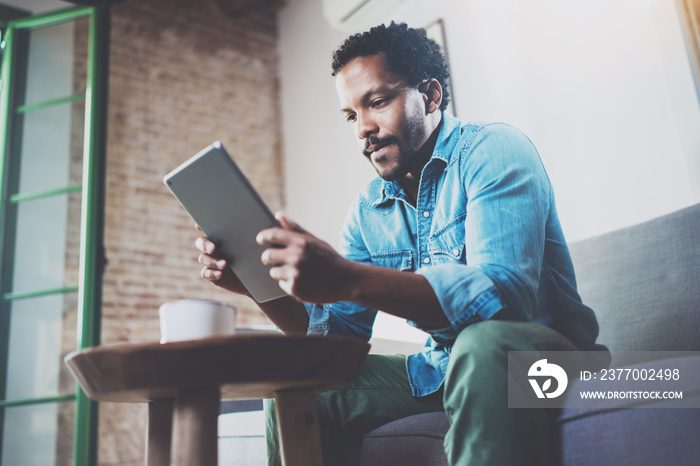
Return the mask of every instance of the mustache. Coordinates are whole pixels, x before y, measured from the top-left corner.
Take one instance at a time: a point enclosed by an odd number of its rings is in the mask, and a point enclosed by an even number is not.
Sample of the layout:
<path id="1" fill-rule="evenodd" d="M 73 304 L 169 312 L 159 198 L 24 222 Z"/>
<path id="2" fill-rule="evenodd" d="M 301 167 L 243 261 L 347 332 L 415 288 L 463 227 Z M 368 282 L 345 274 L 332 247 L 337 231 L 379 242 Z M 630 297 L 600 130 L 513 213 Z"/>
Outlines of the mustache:
<path id="1" fill-rule="evenodd" d="M 398 139 L 394 136 L 387 136 L 383 138 L 379 138 L 375 136 L 371 136 L 366 139 L 363 151 L 362 151 L 365 157 L 370 157 L 371 153 L 368 149 L 372 146 L 385 146 L 398 141 Z"/>

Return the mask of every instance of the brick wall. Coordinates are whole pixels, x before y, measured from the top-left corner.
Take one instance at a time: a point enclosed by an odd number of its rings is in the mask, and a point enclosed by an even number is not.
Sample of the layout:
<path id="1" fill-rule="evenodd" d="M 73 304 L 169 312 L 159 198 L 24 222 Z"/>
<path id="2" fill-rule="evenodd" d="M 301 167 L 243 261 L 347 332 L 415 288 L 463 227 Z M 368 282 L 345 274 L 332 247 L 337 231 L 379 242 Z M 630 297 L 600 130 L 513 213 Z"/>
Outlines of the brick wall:
<path id="1" fill-rule="evenodd" d="M 273 210 L 283 206 L 277 74 L 276 15 L 272 12 L 258 12 L 235 18 L 224 14 L 209 0 L 136 0 L 113 7 L 111 40 L 105 240 L 108 263 L 104 279 L 102 334 L 103 343 L 156 341 L 159 337 L 158 308 L 163 302 L 185 298 L 200 298 L 226 301 L 239 308 L 239 326 L 268 323 L 252 302 L 221 291 L 200 278 L 194 241 L 198 235 L 192 221 L 162 184 L 163 176 L 186 159 L 216 139 L 220 139 Z M 134 465 L 143 463 L 146 416 L 146 406 L 102 403 L 100 407 L 99 463 L 103 465 Z"/>

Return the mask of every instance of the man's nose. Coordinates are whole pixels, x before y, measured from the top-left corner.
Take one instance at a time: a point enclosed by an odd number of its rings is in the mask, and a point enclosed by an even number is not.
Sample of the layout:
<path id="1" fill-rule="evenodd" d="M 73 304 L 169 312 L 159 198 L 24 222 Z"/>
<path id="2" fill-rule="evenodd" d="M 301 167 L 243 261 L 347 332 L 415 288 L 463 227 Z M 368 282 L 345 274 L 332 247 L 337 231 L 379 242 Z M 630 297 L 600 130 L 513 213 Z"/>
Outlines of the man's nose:
<path id="1" fill-rule="evenodd" d="M 375 120 L 369 115 L 366 114 L 362 115 L 358 115 L 357 128 L 357 134 L 360 139 L 366 139 L 378 132 L 378 127 Z"/>

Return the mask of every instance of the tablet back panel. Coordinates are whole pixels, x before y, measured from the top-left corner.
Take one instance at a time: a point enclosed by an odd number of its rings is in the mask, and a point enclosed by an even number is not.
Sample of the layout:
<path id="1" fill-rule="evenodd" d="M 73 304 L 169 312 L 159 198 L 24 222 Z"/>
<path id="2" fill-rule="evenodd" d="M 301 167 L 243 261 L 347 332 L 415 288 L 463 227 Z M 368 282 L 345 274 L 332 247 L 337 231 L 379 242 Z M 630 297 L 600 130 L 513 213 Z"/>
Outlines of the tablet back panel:
<path id="1" fill-rule="evenodd" d="M 164 182 L 202 230 L 217 246 L 217 253 L 223 256 L 257 302 L 265 302 L 285 295 L 276 281 L 269 276 L 269 267 L 262 264 L 260 257 L 266 247 L 257 244 L 255 237 L 263 229 L 279 225 L 270 211 L 252 186 L 218 141 L 196 155 L 166 176 Z"/>

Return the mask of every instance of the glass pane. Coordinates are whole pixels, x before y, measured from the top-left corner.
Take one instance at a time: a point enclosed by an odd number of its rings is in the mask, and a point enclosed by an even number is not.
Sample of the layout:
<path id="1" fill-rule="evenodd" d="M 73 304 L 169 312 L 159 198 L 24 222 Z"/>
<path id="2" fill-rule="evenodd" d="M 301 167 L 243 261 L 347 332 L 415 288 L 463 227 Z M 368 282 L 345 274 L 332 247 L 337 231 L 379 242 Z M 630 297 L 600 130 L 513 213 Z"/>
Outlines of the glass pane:
<path id="1" fill-rule="evenodd" d="M 64 104 L 31 111 L 16 116 L 23 128 L 21 142 L 19 180 L 19 188 L 14 192 L 25 193 L 53 190 L 81 183 L 82 171 L 83 141 L 85 110 L 85 101 L 81 101 L 70 104 Z"/>
<path id="2" fill-rule="evenodd" d="M 89 18 L 85 17 L 74 21 L 52 26 L 30 30 L 22 31 L 28 38 L 28 52 L 27 75 L 25 104 L 33 104 L 85 92 L 89 27 Z"/>
<path id="3" fill-rule="evenodd" d="M 8 369 L 6 385 L 6 399 L 11 400 L 48 397 L 74 393 L 76 388 L 74 379 L 63 362 L 65 355 L 76 349 L 77 307 L 77 292 L 16 300 L 10 303 L 10 332 L 8 358 Z"/>
<path id="4" fill-rule="evenodd" d="M 78 285 L 79 260 L 81 192 L 21 202 L 17 206 L 16 238 L 14 252 L 14 270 L 12 288 L 12 292 L 27 292 L 59 288 Z"/>
<path id="5" fill-rule="evenodd" d="M 71 402 L 57 403 L 5 408 L 1 465 L 21 466 L 52 465 L 68 466 L 73 464 L 74 410 L 75 403 Z"/>

